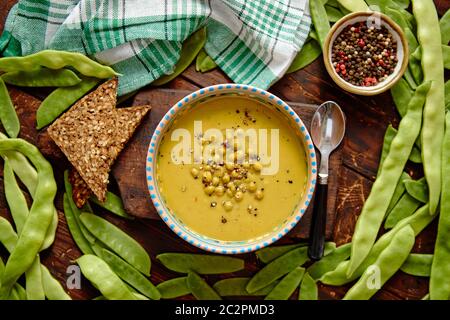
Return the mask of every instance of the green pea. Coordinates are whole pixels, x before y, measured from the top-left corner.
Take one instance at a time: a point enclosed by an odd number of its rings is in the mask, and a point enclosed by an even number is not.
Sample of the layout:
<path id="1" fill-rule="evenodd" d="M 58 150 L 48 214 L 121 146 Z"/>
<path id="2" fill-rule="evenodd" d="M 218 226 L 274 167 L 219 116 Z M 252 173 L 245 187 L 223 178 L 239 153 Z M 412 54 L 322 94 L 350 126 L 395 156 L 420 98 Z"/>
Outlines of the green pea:
<path id="1" fill-rule="evenodd" d="M 273 289 L 266 297 L 265 300 L 288 300 L 292 294 L 299 285 L 305 273 L 305 268 L 297 267 L 286 275 Z"/>
<path id="2" fill-rule="evenodd" d="M 18 86 L 27 87 L 61 87 L 72 86 L 76 85 L 82 81 L 73 71 L 66 69 L 53 70 L 49 69 L 42 68 L 37 70 L 27 71 L 17 71 L 5 73 L 1 77 L 5 83 Z"/>
<path id="3" fill-rule="evenodd" d="M 106 262 L 94 255 L 84 255 L 76 260 L 84 276 L 109 300 L 135 300 L 135 297 L 125 284 L 111 269 Z"/>
<path id="4" fill-rule="evenodd" d="M 313 62 L 319 57 L 322 52 L 321 47 L 317 41 L 312 39 L 303 45 L 301 50 L 296 56 L 288 69 L 285 73 L 291 73 L 302 69 L 307 66 Z"/>
<path id="5" fill-rule="evenodd" d="M 411 275 L 425 277 L 429 277 L 431 272 L 431 267 L 433 259 L 433 254 L 417 254 L 411 253 L 401 267 L 401 271 Z"/>
<path id="6" fill-rule="evenodd" d="M 408 193 L 404 193 L 400 199 L 397 203 L 389 213 L 385 221 L 384 228 L 389 229 L 393 228 L 399 221 L 413 214 L 420 206 L 420 202 L 413 198 Z"/>
<path id="7" fill-rule="evenodd" d="M 188 273 L 190 270 L 200 274 L 218 274 L 235 272 L 244 269 L 244 261 L 241 259 L 227 256 L 209 255 L 199 254 L 177 253 L 164 253 L 156 256 L 156 257 L 164 266 L 170 270 L 181 273 Z"/>
<path id="8" fill-rule="evenodd" d="M 326 273 L 335 269 L 338 264 L 347 259 L 350 255 L 351 243 L 346 244 L 342 245 L 328 255 L 325 256 L 320 260 L 312 264 L 307 270 L 308 274 L 315 280 L 319 279 Z"/>
<path id="9" fill-rule="evenodd" d="M 186 282 L 191 292 L 197 300 L 222 300 L 215 290 L 206 283 L 199 275 L 194 272 L 189 271 Z"/>
<path id="10" fill-rule="evenodd" d="M 418 201 L 422 202 L 423 203 L 427 203 L 428 201 L 428 188 L 426 180 L 422 178 L 418 180 L 405 180 L 404 182 L 405 188 L 408 194 Z"/>
<path id="11" fill-rule="evenodd" d="M 82 213 L 80 216 L 81 221 L 88 230 L 90 232 L 99 240 L 138 270 L 148 276 L 150 273 L 151 261 L 145 249 L 134 239 L 117 227 L 106 220 L 93 214 L 87 213 Z"/>
<path id="12" fill-rule="evenodd" d="M 268 264 L 254 275 L 247 285 L 246 289 L 250 294 L 265 287 L 282 277 L 293 270 L 297 267 L 303 265 L 308 259 L 307 251 L 307 247 L 301 247 L 290 251 L 287 253 L 277 258 Z"/>
<path id="13" fill-rule="evenodd" d="M 224 279 L 219 281 L 214 284 L 213 287 L 219 295 L 223 297 L 228 296 L 265 296 L 270 293 L 273 289 L 278 283 L 278 280 L 265 287 L 250 294 L 246 289 L 247 284 L 251 278 L 247 277 L 238 277 L 234 278 Z"/>
<path id="14" fill-rule="evenodd" d="M 182 48 L 179 59 L 175 66 L 174 70 L 171 74 L 165 75 L 154 81 L 151 85 L 159 86 L 167 83 L 172 80 L 184 71 L 194 60 L 197 56 L 201 49 L 203 48 L 206 41 L 206 29 L 202 28 L 195 32 L 188 38 L 183 42 Z"/>
<path id="15" fill-rule="evenodd" d="M 187 284 L 187 277 L 178 277 L 180 278 L 176 278 L 165 281 L 161 283 L 156 286 L 157 290 L 161 293 L 161 298 L 166 299 L 171 299 L 176 298 L 190 294 L 191 292 Z"/>
<path id="16" fill-rule="evenodd" d="M 161 295 L 155 286 L 147 279 L 136 269 L 125 261 L 108 250 L 102 249 L 101 257 L 121 279 L 130 285 L 144 295 L 149 298 L 153 300 L 159 300 L 161 297 Z"/>
<path id="17" fill-rule="evenodd" d="M 217 65 L 212 58 L 208 55 L 204 49 L 202 49 L 197 56 L 196 61 L 196 70 L 203 73 L 210 71 L 216 68 L 218 66 Z"/>
<path id="18" fill-rule="evenodd" d="M 15 109 L 10 97 L 6 86 L 3 80 L 0 77 L 0 120 L 8 136 L 14 138 L 18 136 L 20 129 L 20 123 Z"/>
<path id="19" fill-rule="evenodd" d="M 310 1 L 309 3 L 310 7 L 310 11 L 314 27 L 316 31 L 319 41 L 321 47 L 323 48 L 325 40 L 330 30 L 330 25 L 328 21 L 327 13 L 323 4 L 320 3 L 320 1 Z"/>
<path id="20" fill-rule="evenodd" d="M 83 78 L 83 81 L 74 86 L 68 87 L 62 87 L 58 88 L 48 95 L 41 104 L 36 113 L 37 129 L 40 129 L 50 124 L 60 115 L 97 85 L 100 80 L 95 78 Z"/>
<path id="21" fill-rule="evenodd" d="M 72 300 L 70 296 L 66 293 L 60 282 L 55 279 L 44 265 L 41 265 L 42 275 L 42 281 L 45 293 L 45 296 L 50 300 Z"/>
<path id="22" fill-rule="evenodd" d="M 439 22 L 441 32 L 442 42 L 443 45 L 447 45 L 450 41 L 450 10 L 447 10 L 446 12 L 441 18 Z"/>
<path id="23" fill-rule="evenodd" d="M 90 196 L 90 201 L 94 202 L 96 204 L 117 215 L 118 216 L 128 219 L 133 219 L 135 218 L 131 216 L 125 211 L 123 203 L 121 198 L 113 193 L 107 190 L 105 202 L 101 202 L 94 196 Z"/>
<path id="24" fill-rule="evenodd" d="M 318 300 L 318 290 L 317 285 L 315 281 L 308 272 L 306 272 L 303 278 L 300 286 L 298 300 Z"/>
<path id="25" fill-rule="evenodd" d="M 374 272 L 378 272 L 380 287 L 395 274 L 394 273 L 398 271 L 407 258 L 415 242 L 415 231 L 408 225 L 399 230 L 393 238 L 390 244 L 382 251 L 372 267 L 367 269 L 353 287 L 348 291 L 343 299 L 346 300 L 364 300 L 369 299 L 379 290 L 379 286 L 367 286 L 373 276 L 374 278 Z"/>

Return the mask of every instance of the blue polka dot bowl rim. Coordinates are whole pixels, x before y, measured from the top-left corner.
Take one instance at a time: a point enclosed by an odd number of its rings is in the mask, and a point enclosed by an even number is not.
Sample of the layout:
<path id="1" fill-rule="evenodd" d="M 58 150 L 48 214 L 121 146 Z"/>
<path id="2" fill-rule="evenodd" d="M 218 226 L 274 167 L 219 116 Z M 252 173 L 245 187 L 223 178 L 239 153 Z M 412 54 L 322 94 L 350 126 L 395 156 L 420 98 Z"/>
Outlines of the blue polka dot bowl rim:
<path id="1" fill-rule="evenodd" d="M 160 217 L 175 234 L 188 243 L 201 249 L 215 253 L 224 254 L 240 254 L 258 250 L 275 242 L 284 236 L 296 226 L 303 216 L 312 200 L 317 178 L 317 163 L 315 150 L 308 130 L 303 122 L 293 109 L 280 98 L 269 92 L 249 85 L 237 84 L 219 84 L 197 90 L 183 98 L 173 105 L 158 124 L 151 138 L 148 149 L 146 160 L 146 175 L 148 189 L 151 201 Z M 284 221 L 269 232 L 256 238 L 242 241 L 225 241 L 211 238 L 198 233 L 190 228 L 181 221 L 177 217 L 166 205 L 164 199 L 159 191 L 157 175 L 157 158 L 159 146 L 162 138 L 169 129 L 173 121 L 200 101 L 204 101 L 210 98 L 229 94 L 244 96 L 257 101 L 270 108 L 274 108 L 286 115 L 286 120 L 291 122 L 293 128 L 303 144 L 307 162 L 307 176 L 304 194 L 297 206 Z"/>

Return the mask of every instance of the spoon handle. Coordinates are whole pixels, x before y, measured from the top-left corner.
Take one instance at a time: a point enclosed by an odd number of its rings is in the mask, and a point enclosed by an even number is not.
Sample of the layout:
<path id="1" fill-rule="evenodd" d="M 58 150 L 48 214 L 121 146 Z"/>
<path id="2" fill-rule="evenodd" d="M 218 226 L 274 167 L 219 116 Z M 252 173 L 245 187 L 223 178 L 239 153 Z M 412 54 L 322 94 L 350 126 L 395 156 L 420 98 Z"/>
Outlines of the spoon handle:
<path id="1" fill-rule="evenodd" d="M 327 182 L 323 183 L 319 183 L 316 190 L 315 203 L 313 211 L 311 229 L 310 228 L 309 245 L 308 254 L 311 260 L 320 260 L 323 256 L 324 251 L 325 235 L 326 222 L 327 204 L 327 200 L 328 186 Z"/>

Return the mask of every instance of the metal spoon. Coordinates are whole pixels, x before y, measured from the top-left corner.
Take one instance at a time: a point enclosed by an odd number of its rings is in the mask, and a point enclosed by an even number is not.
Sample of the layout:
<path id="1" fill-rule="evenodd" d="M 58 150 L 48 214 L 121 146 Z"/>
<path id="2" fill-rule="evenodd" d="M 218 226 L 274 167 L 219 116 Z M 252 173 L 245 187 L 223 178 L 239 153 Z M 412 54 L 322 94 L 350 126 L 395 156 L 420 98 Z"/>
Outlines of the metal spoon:
<path id="1" fill-rule="evenodd" d="M 311 260 L 319 260 L 323 257 L 325 238 L 326 217 L 327 211 L 328 175 L 328 168 L 329 156 L 334 149 L 341 143 L 345 133 L 345 116 L 339 105 L 332 101 L 327 101 L 319 106 L 314 115 L 311 124 L 311 133 L 312 139 L 316 147 L 319 151 L 321 155 L 321 161 L 318 176 L 318 183 L 316 191 L 315 202 L 310 233 L 310 237 L 308 253 Z"/>

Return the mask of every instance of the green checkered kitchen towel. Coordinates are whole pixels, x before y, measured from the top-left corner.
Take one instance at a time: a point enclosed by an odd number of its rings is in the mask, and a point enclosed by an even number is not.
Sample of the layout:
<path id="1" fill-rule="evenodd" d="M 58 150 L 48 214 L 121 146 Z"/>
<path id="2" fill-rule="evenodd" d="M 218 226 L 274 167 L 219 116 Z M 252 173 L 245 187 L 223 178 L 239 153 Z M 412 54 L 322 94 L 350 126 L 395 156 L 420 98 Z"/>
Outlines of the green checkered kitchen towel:
<path id="1" fill-rule="evenodd" d="M 120 77 L 119 94 L 122 95 L 142 87 L 163 75 L 171 73 L 180 55 L 182 42 L 192 33 L 205 25 L 207 32 L 206 51 L 227 75 L 235 82 L 267 88 L 284 74 L 307 38 L 311 22 L 308 9 L 308 0 L 40 0 L 20 0 L 10 11 L 0 42 L 0 53 L 5 56 L 15 56 L 26 55 L 45 49 L 63 50 L 80 52 L 112 67 L 124 76 Z"/>

